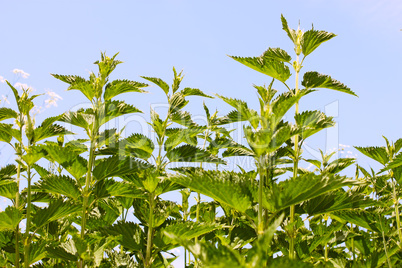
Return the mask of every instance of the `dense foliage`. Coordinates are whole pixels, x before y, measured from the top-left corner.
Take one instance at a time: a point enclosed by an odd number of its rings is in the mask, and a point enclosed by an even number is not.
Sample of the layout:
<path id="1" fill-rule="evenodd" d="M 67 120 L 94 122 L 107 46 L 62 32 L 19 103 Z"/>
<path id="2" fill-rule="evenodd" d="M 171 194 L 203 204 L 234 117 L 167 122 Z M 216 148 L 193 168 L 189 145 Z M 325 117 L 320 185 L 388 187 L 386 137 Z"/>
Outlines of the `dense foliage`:
<path id="1" fill-rule="evenodd" d="M 184 109 L 190 97 L 213 98 L 196 88 L 181 88 L 182 74 L 173 69 L 172 86 L 159 78 L 143 76 L 144 81 L 157 85 L 166 96 L 167 110 L 163 115 L 151 110 L 150 126 L 156 139 L 134 133 L 125 138 L 116 128 L 108 128 L 110 120 L 133 113 L 142 113 L 139 109 L 118 99 L 121 93 L 140 94 L 148 87 L 147 83 L 124 80 L 109 81 L 109 76 L 121 62 L 102 53 L 100 61 L 95 62 L 99 73 L 90 73 L 89 79 L 73 75 L 52 75 L 68 85 L 68 90 L 79 90 L 90 104 L 89 108 L 70 111 L 46 119 L 38 125 L 32 112 L 36 96 L 27 89 L 20 91 L 7 82 L 14 95 L 17 109 L 0 108 L 0 141 L 8 144 L 15 151 L 16 163 L 0 168 L 0 195 L 13 203 L 0 213 L 0 267 L 169 267 L 177 257 L 170 250 L 181 246 L 185 248 L 185 267 L 402 267 L 402 232 L 400 224 L 400 190 L 402 182 L 402 138 L 393 143 L 385 139 L 386 145 L 382 147 L 354 147 L 360 152 L 384 166 L 379 172 L 356 165 L 353 158 L 332 159 L 333 154 L 322 154 L 322 160 L 304 158 L 301 148 L 306 139 L 335 124 L 332 118 L 319 111 L 300 111 L 299 103 L 307 94 L 315 94 L 318 89 L 330 89 L 353 95 L 357 95 L 345 85 L 329 76 L 313 71 L 304 71 L 305 59 L 323 43 L 333 38 L 334 34 L 313 29 L 304 32 L 290 28 L 282 15 L 282 26 L 294 47 L 294 57 L 281 48 L 270 48 L 258 57 L 231 56 L 234 60 L 270 77 L 268 86 L 254 85 L 258 95 L 259 108 L 255 110 L 242 100 L 216 95 L 234 109 L 224 117 L 211 112 L 204 103 L 207 125 L 198 125 Z M 247 157 L 256 165 L 254 170 L 227 171 L 222 169 L 227 157 Z M 241 122 L 245 143 L 233 140 L 228 124 Z M 182 196 L 181 204 L 162 199 L 162 195 L 174 191 Z M 67 141 L 63 136 L 72 134 L 73 127 L 86 134 L 79 139 Z M 341 175 L 342 170 L 354 165 L 356 171 L 353 177 Z M 280 94 L 274 88 L 276 82 L 288 90 Z M 197 202 L 190 207 L 191 192 L 196 192 Z M 315 170 L 301 168 L 303 162 L 311 164 Z M 28 186 L 21 190 L 20 181 L 25 178 Z M 46 168 L 42 163 L 50 163 L 53 168 Z M 202 201 L 202 196 L 209 197 L 208 201 Z"/>

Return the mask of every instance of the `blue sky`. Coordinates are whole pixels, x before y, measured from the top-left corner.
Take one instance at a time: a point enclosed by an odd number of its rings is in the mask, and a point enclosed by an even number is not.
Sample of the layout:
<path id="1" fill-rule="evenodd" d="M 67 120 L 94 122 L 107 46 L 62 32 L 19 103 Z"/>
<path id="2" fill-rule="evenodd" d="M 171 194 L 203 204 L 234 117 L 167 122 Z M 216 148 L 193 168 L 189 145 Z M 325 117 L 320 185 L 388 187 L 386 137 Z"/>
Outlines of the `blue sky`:
<path id="1" fill-rule="evenodd" d="M 30 85 L 40 94 L 52 90 L 63 98 L 56 107 L 48 108 L 38 116 L 38 121 L 51 114 L 56 115 L 74 107 L 84 101 L 79 92 L 65 91 L 66 85 L 52 77 L 49 73 L 87 75 L 89 70 L 97 71 L 92 63 L 99 59 L 101 50 L 111 55 L 120 51 L 118 59 L 125 61 L 115 71 L 112 78 L 142 81 L 139 75 L 160 77 L 171 83 L 173 67 L 184 70 L 183 86 L 198 88 L 208 93 L 240 98 L 257 108 L 257 99 L 252 84 L 268 84 L 271 79 L 230 59 L 227 55 L 246 56 L 257 56 L 269 47 L 280 47 L 293 54 L 291 42 L 281 28 L 280 15 L 284 14 L 292 28 L 296 28 L 299 21 L 302 29 L 309 30 L 313 22 L 316 29 L 334 32 L 338 36 L 321 46 L 305 61 L 303 71 L 313 70 L 329 75 L 347 85 L 358 94 L 359 98 L 333 91 L 322 90 L 303 99 L 301 103 L 301 109 L 318 109 L 324 111 L 326 106 L 336 110 L 338 127 L 331 132 L 320 134 L 316 140 L 307 142 L 312 150 L 325 149 L 329 134 L 339 144 L 362 146 L 383 145 L 382 134 L 394 141 L 402 136 L 399 122 L 402 111 L 402 87 L 400 83 L 402 55 L 401 51 L 402 33 L 402 2 L 397 0 L 367 1 L 362 0 L 246 1 L 208 1 L 163 0 L 157 1 L 3 1 L 0 19 L 0 31 L 2 35 L 0 46 L 0 75 L 14 83 L 18 82 Z M 149 94 L 127 94 L 122 97 L 145 112 L 144 117 L 148 120 L 150 104 L 157 105 L 165 101 L 163 94 L 158 88 L 152 87 Z M 213 110 L 217 108 L 223 114 L 231 109 L 222 100 L 206 100 L 207 105 Z M 194 114 L 202 112 L 202 99 L 193 98 L 188 109 Z M 362 166 L 375 165 L 354 150 L 349 148 L 358 157 L 358 161 Z M 9 160 L 7 150 L 1 145 L 0 166 Z M 23 70 L 31 75 L 26 79 L 13 73 L 14 68 Z M 9 90 L 4 83 L 0 83 L 0 96 L 10 94 Z M 131 126 L 135 131 L 146 132 L 146 129 L 135 129 L 138 123 Z M 46 95 L 38 101 L 45 107 Z M 285 90 L 278 85 L 278 90 Z"/>

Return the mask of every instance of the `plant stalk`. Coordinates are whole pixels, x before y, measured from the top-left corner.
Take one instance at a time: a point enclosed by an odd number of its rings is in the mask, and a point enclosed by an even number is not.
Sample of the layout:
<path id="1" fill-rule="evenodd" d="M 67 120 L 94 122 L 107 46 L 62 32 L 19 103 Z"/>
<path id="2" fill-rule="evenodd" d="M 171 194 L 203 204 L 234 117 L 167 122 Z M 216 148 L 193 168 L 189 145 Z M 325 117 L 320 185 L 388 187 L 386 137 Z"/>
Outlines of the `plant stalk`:
<path id="1" fill-rule="evenodd" d="M 150 207 L 148 224 L 147 243 L 146 252 L 145 267 L 151 267 L 151 255 L 153 239 L 153 220 L 154 200 L 154 195 L 152 192 L 149 197 L 150 197 L 149 201 L 150 203 Z"/>
<path id="2" fill-rule="evenodd" d="M 262 170 L 262 166 L 263 165 L 259 164 L 259 179 L 258 198 L 258 224 L 257 229 L 258 227 L 257 234 L 258 232 L 258 237 L 260 237 L 263 235 L 264 231 L 263 211 L 263 205 L 262 207 L 263 197 L 263 193 L 264 179 L 264 175 Z"/>
<path id="3" fill-rule="evenodd" d="M 95 138 L 91 137 L 91 143 L 90 147 L 89 158 L 87 168 L 88 170 L 86 175 L 86 179 L 84 191 L 83 196 L 83 206 L 82 210 L 81 229 L 81 238 L 83 239 L 85 238 L 86 222 L 87 210 L 88 208 L 89 190 L 92 179 L 92 170 L 94 158 L 95 144 L 94 139 Z M 80 264 L 80 268 L 84 268 L 84 263 L 83 259 L 80 259 L 79 266 Z"/>
<path id="4" fill-rule="evenodd" d="M 25 268 L 29 268 L 30 262 L 29 263 L 30 247 L 30 237 L 31 217 L 31 176 L 30 165 L 27 165 L 27 180 L 28 184 L 27 195 L 27 200 L 26 221 L 26 228 L 24 240 L 24 266 Z"/>
<path id="5" fill-rule="evenodd" d="M 289 251 L 289 255 L 290 259 L 294 259 L 295 258 L 294 249 L 295 229 L 293 225 L 294 225 L 295 208 L 295 204 L 290 207 L 290 222 L 291 228 L 290 232 Z M 298 169 L 299 153 L 299 148 L 298 144 L 299 142 L 299 138 L 297 134 L 295 137 L 295 156 L 293 172 L 293 179 L 297 178 Z M 297 55 L 296 63 L 296 67 L 295 88 L 295 94 L 297 95 L 299 91 L 299 70 L 299 55 Z M 295 114 L 299 114 L 299 102 L 296 102 L 295 107 Z"/>
<path id="6" fill-rule="evenodd" d="M 393 189 L 394 199 L 395 200 L 394 202 L 396 218 L 398 232 L 399 240 L 399 245 L 398 243 L 399 248 L 402 248 L 402 233 L 400 220 L 399 205 L 399 199 L 396 193 L 396 182 L 394 181 Z"/>

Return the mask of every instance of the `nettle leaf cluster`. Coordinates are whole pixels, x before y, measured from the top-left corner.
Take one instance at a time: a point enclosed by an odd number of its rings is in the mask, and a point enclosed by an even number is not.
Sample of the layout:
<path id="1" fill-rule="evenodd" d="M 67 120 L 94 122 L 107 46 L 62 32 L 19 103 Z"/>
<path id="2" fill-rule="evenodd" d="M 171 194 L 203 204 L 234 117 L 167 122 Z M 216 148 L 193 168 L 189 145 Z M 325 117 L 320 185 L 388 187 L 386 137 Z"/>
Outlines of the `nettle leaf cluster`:
<path id="1" fill-rule="evenodd" d="M 213 97 L 196 88 L 181 86 L 184 75 L 174 69 L 171 85 L 160 78 L 141 76 L 146 83 L 123 79 L 110 81 L 110 75 L 121 61 L 102 53 L 97 65 L 97 73 L 91 72 L 88 78 L 72 75 L 52 75 L 67 85 L 67 90 L 79 90 L 89 107 L 50 117 L 38 124 L 32 111 L 37 95 L 32 95 L 29 89 L 18 90 L 7 82 L 14 95 L 17 110 L 0 107 L 0 141 L 8 144 L 15 151 L 15 163 L 0 168 L 0 196 L 8 199 L 11 204 L 0 213 L 0 267 L 170 267 L 178 257 L 171 250 L 184 246 L 184 266 L 190 267 L 401 267 L 402 231 L 400 221 L 400 207 L 402 175 L 402 139 L 393 143 L 386 140 L 385 147 L 354 147 L 360 152 L 381 164 L 383 168 L 378 172 L 356 165 L 353 158 L 333 158 L 334 153 L 321 153 L 321 159 L 306 159 L 301 148 L 305 141 L 319 132 L 335 125 L 334 119 L 317 110 L 300 111 L 299 104 L 307 94 L 315 94 L 320 89 L 329 89 L 356 96 L 350 88 L 330 76 L 314 71 L 304 71 L 307 57 L 325 42 L 336 36 L 326 31 L 292 29 L 282 15 L 282 27 L 295 48 L 292 54 L 280 48 L 269 48 L 259 56 L 251 57 L 229 56 L 236 61 L 269 77 L 268 85 L 253 85 L 258 95 L 258 108 L 249 107 L 247 102 L 229 97 L 215 95 L 234 109 L 222 117 L 203 104 L 206 125 L 197 124 L 185 109 L 189 102 Z M 122 100 L 121 94 L 140 94 L 148 91 L 148 83 L 157 86 L 166 97 L 167 110 L 162 113 L 151 109 L 149 124 L 154 136 L 137 133 L 123 135 L 124 126 L 109 128 L 111 122 L 119 117 L 143 112 Z M 255 164 L 255 169 L 247 170 L 240 166 L 234 170 L 225 169 L 226 157 L 246 157 Z M 228 125 L 235 123 L 241 124 L 245 143 L 233 140 Z M 182 201 L 178 203 L 163 199 L 169 191 L 182 195 Z M 356 169 L 354 176 L 346 176 L 344 170 L 354 164 Z M 65 139 L 65 135 L 73 135 L 72 128 L 81 131 L 77 139 Z M 22 189 L 21 180 L 26 180 L 26 187 Z M 313 169 L 301 168 L 308 163 Z M 191 202 L 195 192 L 196 203 Z M 279 92 L 278 87 L 286 90 Z"/>

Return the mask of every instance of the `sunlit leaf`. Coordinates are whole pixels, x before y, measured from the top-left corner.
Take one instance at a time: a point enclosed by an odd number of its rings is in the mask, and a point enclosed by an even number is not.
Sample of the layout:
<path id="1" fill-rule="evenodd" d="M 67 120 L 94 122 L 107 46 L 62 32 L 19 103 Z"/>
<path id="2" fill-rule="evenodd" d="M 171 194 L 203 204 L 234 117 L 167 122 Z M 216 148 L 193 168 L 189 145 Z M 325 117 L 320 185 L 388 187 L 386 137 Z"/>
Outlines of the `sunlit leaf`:
<path id="1" fill-rule="evenodd" d="M 104 97 L 105 101 L 107 101 L 120 94 L 130 92 L 146 92 L 146 91 L 142 89 L 149 86 L 148 85 L 144 83 L 137 82 L 128 80 L 115 80 L 111 82 L 107 84 L 106 84 L 105 88 Z"/>
<path id="2" fill-rule="evenodd" d="M 350 88 L 338 81 L 334 79 L 327 75 L 320 74 L 317 72 L 306 72 L 303 77 L 302 85 L 308 89 L 317 88 L 324 88 L 336 90 L 356 96 L 357 96 L 354 92 L 350 90 Z"/>
<path id="3" fill-rule="evenodd" d="M 301 40 L 302 53 L 306 56 L 313 52 L 316 48 L 324 42 L 325 42 L 331 39 L 336 36 L 335 34 L 324 31 L 320 31 L 312 29 L 307 31 L 303 34 L 302 42 Z"/>

